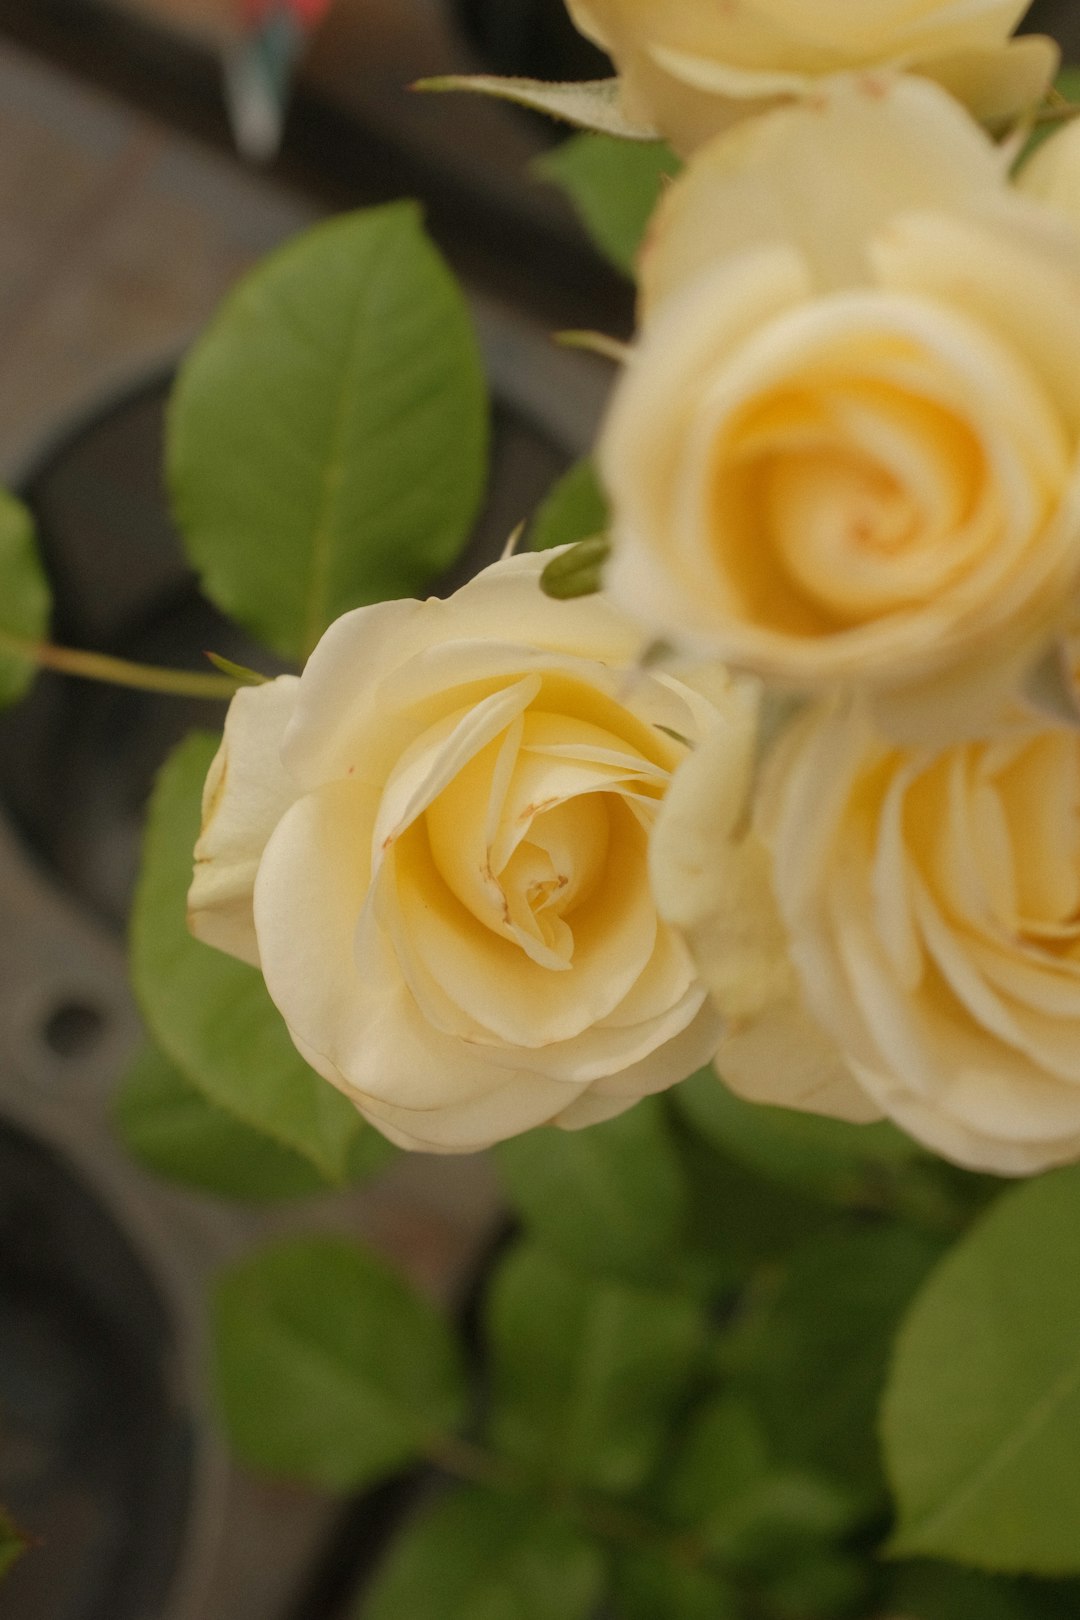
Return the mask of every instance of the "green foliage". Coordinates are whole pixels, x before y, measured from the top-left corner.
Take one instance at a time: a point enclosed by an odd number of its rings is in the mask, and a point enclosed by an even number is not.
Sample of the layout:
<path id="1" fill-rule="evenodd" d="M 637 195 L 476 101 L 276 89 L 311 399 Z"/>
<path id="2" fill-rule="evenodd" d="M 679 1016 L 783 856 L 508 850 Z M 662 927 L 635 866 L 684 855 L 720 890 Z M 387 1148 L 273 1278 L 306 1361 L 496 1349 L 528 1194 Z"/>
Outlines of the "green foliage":
<path id="1" fill-rule="evenodd" d="M 168 472 L 177 519 L 206 592 L 221 609 L 286 657 L 302 660 L 337 616 L 364 603 L 414 594 L 427 586 L 458 557 L 474 520 L 486 482 L 488 411 L 480 358 L 463 296 L 448 268 L 425 234 L 417 205 L 398 203 L 337 218 L 308 231 L 265 260 L 239 285 L 188 359 L 177 382 L 169 417 Z"/>
<path id="2" fill-rule="evenodd" d="M 163 1178 L 225 1198 L 254 1202 L 282 1200 L 318 1193 L 326 1189 L 326 1181 L 307 1159 L 252 1129 L 209 1101 L 160 1050 L 148 1045 L 136 1058 L 117 1093 L 114 1104 L 114 1125 L 130 1154 Z M 374 1130 L 366 1127 L 357 1134 L 350 1157 L 349 1180 L 360 1180 L 376 1172 L 394 1157 L 394 1149 Z"/>
<path id="3" fill-rule="evenodd" d="M 216 1382 L 227 1427 L 236 1451 L 252 1465 L 273 1474 L 339 1490 L 356 1489 L 421 1458 L 431 1444 L 462 1421 L 466 1390 L 456 1342 L 442 1318 L 383 1262 L 346 1240 L 308 1237 L 274 1246 L 245 1261 L 219 1280 L 214 1307 Z"/>
<path id="4" fill-rule="evenodd" d="M 774 1452 L 757 1411 L 746 1400 L 723 1394 L 695 1412 L 663 1483 L 659 1498 L 669 1522 L 681 1529 L 731 1584 L 771 1594 L 777 1616 L 786 1614 L 792 1602 L 801 1620 L 834 1613 L 865 1589 L 865 1579 L 839 1545 L 859 1522 L 862 1509 L 848 1490 L 809 1470 L 791 1466 L 782 1450 Z"/>
<path id="5" fill-rule="evenodd" d="M 753 1173 L 736 1159 L 717 1150 L 687 1126 L 685 1117 L 670 1096 L 666 1101 L 673 1126 L 677 1131 L 684 1175 L 691 1206 L 691 1247 L 686 1259 L 689 1274 L 697 1273 L 701 1286 L 722 1297 L 738 1289 L 763 1268 L 772 1267 L 815 1231 L 828 1229 L 836 1215 L 829 1205 Z"/>
<path id="6" fill-rule="evenodd" d="M 943 1564 L 918 1564 L 901 1567 L 890 1575 L 886 1584 L 887 1613 L 905 1616 L 905 1620 L 1073 1620 L 1080 1611 L 1080 1591 L 1073 1585 L 1051 1586 L 1030 1581 L 1009 1581 Z"/>
<path id="7" fill-rule="evenodd" d="M 0 490 L 0 632 L 39 641 L 47 633 L 51 604 L 51 594 L 38 556 L 33 519 L 25 506 L 4 490 Z M 0 706 L 11 703 L 23 696 L 33 680 L 35 669 L 22 659 L 4 655 L 0 649 Z"/>
<path id="8" fill-rule="evenodd" d="M 530 1502 L 475 1489 L 457 1492 L 439 1501 L 398 1540 L 357 1620 L 473 1620 L 592 1620 L 603 1586 L 603 1563 L 599 1551 L 567 1520 Z"/>
<path id="9" fill-rule="evenodd" d="M 541 587 L 548 596 L 556 600 L 571 600 L 595 594 L 602 588 L 604 569 L 610 555 L 610 542 L 605 535 L 579 541 L 569 550 L 553 558 L 547 565 L 541 577 Z"/>
<path id="10" fill-rule="evenodd" d="M 488 1307 L 493 1403 L 490 1432 L 496 1447 L 543 1479 L 619 1493 L 633 1490 L 653 1469 L 673 1417 L 685 1399 L 704 1347 L 704 1322 L 695 1303 L 676 1294 L 582 1277 L 540 1250 L 522 1246 L 503 1265 L 492 1286 Z"/>
<path id="11" fill-rule="evenodd" d="M 591 459 L 584 458 L 573 465 L 553 487 L 533 518 L 529 533 L 530 547 L 536 551 L 552 549 L 591 538 L 606 532 L 609 520 L 609 508 Z"/>
<path id="12" fill-rule="evenodd" d="M 667 1281 L 682 1263 L 689 1223 L 689 1205 L 681 1165 L 661 1101 L 648 1098 L 627 1113 L 606 1124 L 582 1132 L 535 1131 L 500 1145 L 494 1155 L 508 1198 L 535 1237 L 558 1258 L 583 1270 L 638 1282 Z"/>
<path id="13" fill-rule="evenodd" d="M 26 1550 L 26 1541 L 5 1511 L 0 1508 L 0 1581 L 5 1577 L 24 1554 Z"/>
<path id="14" fill-rule="evenodd" d="M 733 1094 L 709 1067 L 693 1077 L 673 1092 L 674 1105 L 709 1143 L 759 1175 L 814 1198 L 824 1198 L 841 1205 L 857 1205 L 878 1200 L 906 1167 L 923 1156 L 919 1147 L 888 1123 L 860 1126 L 781 1108 L 747 1103 Z"/>
<path id="15" fill-rule="evenodd" d="M 1080 1282 L 1080 1169 L 1055 1173 L 1008 1193 L 938 1267 L 915 1302 L 901 1333 L 884 1410 L 883 1432 L 888 1467 L 901 1513 L 893 1550 L 904 1555 L 931 1555 L 1002 1572 L 1062 1575 L 1080 1572 L 1077 1502 L 1080 1496 Z"/>
<path id="16" fill-rule="evenodd" d="M 724 1344 L 723 1363 L 736 1388 L 753 1404 L 772 1446 L 792 1464 L 824 1474 L 862 1493 L 872 1508 L 884 1488 L 875 1429 L 890 1348 L 902 1315 L 941 1253 L 940 1244 L 896 1224 L 876 1224 L 863 1227 L 837 1227 L 797 1247 L 750 1298 Z"/>
<path id="17" fill-rule="evenodd" d="M 568 196 L 597 247 L 618 269 L 633 278 L 636 257 L 650 218 L 660 198 L 665 182 L 679 173 L 680 161 L 665 143 L 632 143 L 605 135 L 581 134 L 571 138 L 533 164 L 535 173 L 559 186 Z"/>
<path id="18" fill-rule="evenodd" d="M 661 1552 L 646 1548 L 619 1549 L 614 1561 L 613 1578 L 614 1610 L 618 1620 L 743 1620 L 744 1612 L 732 1585 L 711 1571 L 691 1566 Z"/>
<path id="19" fill-rule="evenodd" d="M 134 988 L 156 1046 L 207 1099 L 239 1122 L 309 1161 L 327 1182 L 346 1180 L 356 1140 L 368 1128 L 348 1101 L 307 1067 L 297 1053 L 256 969 L 194 941 L 186 926 L 186 895 L 191 880 L 192 853 L 199 829 L 202 786 L 219 740 L 203 733 L 190 735 L 174 752 L 161 773 L 151 801 L 131 928 L 131 968 Z"/>

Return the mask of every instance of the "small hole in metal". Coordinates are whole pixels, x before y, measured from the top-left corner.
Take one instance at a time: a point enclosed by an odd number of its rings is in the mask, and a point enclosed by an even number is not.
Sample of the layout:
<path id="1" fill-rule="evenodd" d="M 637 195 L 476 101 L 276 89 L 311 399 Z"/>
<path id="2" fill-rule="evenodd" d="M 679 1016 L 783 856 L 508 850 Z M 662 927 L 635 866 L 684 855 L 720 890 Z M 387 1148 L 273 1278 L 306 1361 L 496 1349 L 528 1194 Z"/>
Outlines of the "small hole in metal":
<path id="1" fill-rule="evenodd" d="M 99 1008 L 88 1003 L 73 1000 L 59 1004 L 48 1016 L 41 1031 L 46 1045 L 54 1054 L 66 1060 L 74 1060 L 88 1057 L 101 1038 L 105 1027 L 105 1017 Z"/>

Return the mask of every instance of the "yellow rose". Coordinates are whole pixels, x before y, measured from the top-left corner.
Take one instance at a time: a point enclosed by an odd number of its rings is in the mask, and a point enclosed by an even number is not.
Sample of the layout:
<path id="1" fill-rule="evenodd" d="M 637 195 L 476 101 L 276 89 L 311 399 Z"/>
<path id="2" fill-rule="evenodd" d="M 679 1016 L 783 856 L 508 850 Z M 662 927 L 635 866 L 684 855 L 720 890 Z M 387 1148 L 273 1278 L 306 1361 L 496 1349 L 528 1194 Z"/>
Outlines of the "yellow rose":
<path id="1" fill-rule="evenodd" d="M 683 1078 L 715 1051 L 717 1023 L 682 940 L 658 919 L 646 874 L 649 833 L 674 767 L 718 712 L 701 691 L 670 676 L 636 670 L 641 636 L 605 600 L 554 604 L 538 588 L 543 558 L 527 555 L 491 567 L 447 601 L 383 603 L 345 616 L 328 631 L 301 676 L 242 691 L 231 705 L 222 750 L 208 780 L 189 908 L 196 936 L 259 965 L 300 1053 L 399 1145 L 442 1151 L 472 1151 L 548 1121 L 573 1129 L 608 1118 Z M 716 700 L 753 727 L 753 699 L 715 673 Z"/>
<path id="2" fill-rule="evenodd" d="M 834 80 L 818 102 L 784 110 L 725 136 L 698 155 L 662 205 L 643 264 L 644 329 L 614 396 L 598 454 L 614 513 L 610 589 L 622 606 L 661 633 L 802 691 L 850 681 L 872 686 L 903 728 L 967 723 L 970 701 L 991 709 L 1053 628 L 1080 569 L 1080 225 L 1008 184 L 1005 157 L 940 89 L 921 80 L 877 76 Z"/>
<path id="3" fill-rule="evenodd" d="M 859 68 L 896 67 L 939 81 L 986 122 L 1004 121 L 1037 101 L 1053 78 L 1059 55 L 1051 40 L 1039 37 L 1009 40 L 1031 3 L 1026 0 L 777 0 L 566 0 L 576 27 L 613 56 L 621 77 L 623 108 L 632 122 L 656 127 L 686 153 L 735 121 L 759 113 L 783 100 L 810 94 L 823 77 Z"/>
<path id="4" fill-rule="evenodd" d="M 754 1100 L 864 1121 L 887 1115 L 928 1147 L 967 1167 L 1013 1176 L 1080 1160 L 1080 732 L 1016 707 L 981 737 L 940 749 L 901 748 L 883 738 L 858 703 L 815 705 L 783 737 L 767 767 L 752 831 L 742 830 L 734 808 L 747 788 L 733 751 L 708 738 L 681 770 L 657 830 L 653 855 L 657 893 L 664 916 L 680 924 L 730 1026 L 716 1057 L 717 1070 L 737 1092 Z"/>

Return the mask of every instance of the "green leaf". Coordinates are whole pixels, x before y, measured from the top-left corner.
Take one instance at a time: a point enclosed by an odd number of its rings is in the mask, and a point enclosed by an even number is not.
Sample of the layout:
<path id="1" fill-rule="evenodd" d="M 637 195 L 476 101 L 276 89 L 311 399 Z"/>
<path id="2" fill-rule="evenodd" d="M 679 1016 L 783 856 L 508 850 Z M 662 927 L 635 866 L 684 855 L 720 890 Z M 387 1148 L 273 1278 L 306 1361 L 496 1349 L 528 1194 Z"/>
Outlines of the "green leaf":
<path id="1" fill-rule="evenodd" d="M 476 515 L 486 482 L 488 410 L 480 357 L 462 292 L 427 236 L 416 204 L 398 203 L 321 223 L 276 252 L 238 286 L 181 370 L 169 412 L 168 471 L 177 519 L 206 592 L 221 609 L 287 658 L 302 659 L 338 615 L 359 605 L 423 591 L 458 557 Z"/>
<path id="2" fill-rule="evenodd" d="M 532 1501 L 504 1498 L 472 1488 L 445 1497 L 402 1531 L 360 1612 L 361 1620 L 591 1620 L 603 1590 L 603 1563 L 599 1552 L 569 1523 Z"/>
<path id="3" fill-rule="evenodd" d="M 494 1282 L 488 1304 L 488 1329 L 492 1355 L 492 1437 L 496 1446 L 546 1479 L 616 1492 L 632 1491 L 652 1470 L 675 1411 L 684 1397 L 703 1351 L 706 1327 L 693 1301 L 668 1293 L 585 1278 L 538 1249 L 522 1246 L 504 1264 Z"/>
<path id="4" fill-rule="evenodd" d="M 51 605 L 51 594 L 38 556 L 33 519 L 24 505 L 0 488 L 0 632 L 35 641 L 43 639 L 47 632 Z M 21 658 L 5 655 L 0 648 L 0 706 L 14 702 L 24 695 L 34 679 L 35 667 Z"/>
<path id="5" fill-rule="evenodd" d="M 230 1439 L 239 1455 L 259 1470 L 335 1490 L 358 1489 L 420 1458 L 431 1443 L 461 1422 L 467 1395 L 458 1348 L 444 1320 L 383 1262 L 345 1239 L 305 1238 L 273 1246 L 221 1277 L 213 1302 L 216 1384 Z"/>
<path id="6" fill-rule="evenodd" d="M 541 1129 L 504 1143 L 495 1150 L 496 1163 L 510 1202 L 534 1236 L 559 1258 L 587 1272 L 611 1275 L 633 1281 L 663 1281 L 680 1263 L 689 1214 L 681 1167 L 661 1103 L 649 1097 L 612 1122 L 580 1132 Z"/>
<path id="7" fill-rule="evenodd" d="M 613 1575 L 614 1610 L 618 1620 L 690 1620 L 743 1620 L 744 1611 L 731 1587 L 719 1575 L 678 1562 L 661 1553 L 646 1549 L 630 1549 L 617 1552 Z"/>
<path id="8" fill-rule="evenodd" d="M 606 531 L 609 519 L 608 504 L 599 483 L 594 465 L 590 458 L 582 458 L 554 486 L 534 516 L 529 535 L 531 549 L 536 551 L 552 549 L 594 537 Z"/>
<path id="9" fill-rule="evenodd" d="M 261 686 L 269 683 L 271 678 L 214 652 L 210 651 L 205 655 L 211 664 L 222 673 L 234 679 L 239 686 Z"/>
<path id="10" fill-rule="evenodd" d="M 604 569 L 610 555 L 610 542 L 606 536 L 598 536 L 579 542 L 566 551 L 554 557 L 546 566 L 541 576 L 541 589 L 550 597 L 557 600 L 572 600 L 598 593 L 602 589 Z"/>
<path id="11" fill-rule="evenodd" d="M 1055 1173 L 1006 1194 L 940 1264 L 915 1302 L 901 1333 L 882 1417 L 887 1466 L 899 1505 L 899 1525 L 892 1550 L 901 1555 L 941 1557 L 999 1572 L 1059 1575 L 1080 1573 L 1080 1443 L 1080 1194 L 1080 1168 Z"/>
<path id="12" fill-rule="evenodd" d="M 465 92 L 507 101 L 579 127 L 611 134 L 625 141 L 642 141 L 653 144 L 657 141 L 657 130 L 630 121 L 623 111 L 619 80 L 615 78 L 557 83 L 518 77 L 503 77 L 488 75 L 445 75 L 418 80 L 413 89 L 430 92 Z"/>
<path id="13" fill-rule="evenodd" d="M 151 801 L 131 928 L 131 969 L 135 991 L 155 1043 L 210 1102 L 272 1141 L 307 1158 L 327 1181 L 342 1182 L 346 1177 L 354 1144 L 367 1127 L 349 1102 L 308 1067 L 298 1055 L 256 969 L 194 941 L 186 926 L 186 897 L 192 873 L 192 853 L 200 826 L 202 786 L 219 739 L 197 732 L 179 745 L 161 772 Z"/>
<path id="14" fill-rule="evenodd" d="M 685 1261 L 711 1291 L 722 1294 L 737 1289 L 762 1266 L 771 1267 L 815 1232 L 828 1230 L 837 1218 L 833 1208 L 776 1182 L 762 1178 L 688 1128 L 682 1112 L 672 1102 L 679 1088 L 664 1099 L 678 1139 L 681 1159 L 691 1201 L 691 1245 Z"/>
<path id="15" fill-rule="evenodd" d="M 256 1202 L 296 1198 L 324 1191 L 328 1183 L 307 1159 L 255 1131 L 213 1104 L 157 1049 L 148 1045 L 133 1063 L 115 1097 L 113 1117 L 116 1128 L 128 1151 L 151 1171 L 167 1179 L 225 1198 Z M 362 1180 L 394 1158 L 394 1148 L 372 1128 L 365 1128 L 358 1134 L 350 1161 L 350 1180 Z"/>
<path id="16" fill-rule="evenodd" d="M 666 1512 L 674 1524 L 694 1531 L 708 1541 L 712 1520 L 724 1521 L 731 1508 L 769 1476 L 773 1461 L 765 1431 L 755 1412 L 745 1401 L 727 1394 L 711 1400 L 693 1414 L 665 1484 L 663 1499 Z"/>
<path id="17" fill-rule="evenodd" d="M 863 1492 L 873 1504 L 884 1486 L 876 1433 L 876 1420 L 892 1342 L 904 1311 L 940 1255 L 941 1246 L 918 1233 L 892 1224 L 820 1234 L 789 1254 L 768 1293 L 760 1287 L 724 1345 L 724 1364 L 739 1393 L 753 1403 L 776 1454 L 792 1465 L 820 1472 Z"/>
<path id="18" fill-rule="evenodd" d="M 1063 68 L 1055 82 L 1055 90 L 1068 101 L 1073 104 L 1080 104 L 1080 66 L 1071 65 Z"/>
<path id="19" fill-rule="evenodd" d="M 902 1567 L 890 1576 L 886 1588 L 886 1614 L 904 1616 L 906 1620 L 1049 1620 L 1060 1613 L 1062 1620 L 1080 1613 L 1080 1593 L 1073 1586 L 1053 1587 L 989 1577 L 983 1574 L 941 1564 L 925 1564 Z"/>
<path id="20" fill-rule="evenodd" d="M 805 1194 L 845 1206 L 874 1201 L 908 1165 L 924 1156 L 918 1146 L 888 1123 L 861 1126 L 776 1107 L 747 1103 L 733 1094 L 709 1068 L 698 1073 L 671 1093 L 675 1106 L 706 1140 L 756 1173 Z"/>
<path id="21" fill-rule="evenodd" d="M 4 1578 L 25 1553 L 27 1548 L 25 1539 L 5 1511 L 0 1508 L 0 1581 Z"/>
<path id="22" fill-rule="evenodd" d="M 675 153 L 663 142 L 636 144 L 605 135 L 585 134 L 574 136 L 533 163 L 534 172 L 564 189 L 597 246 L 615 266 L 633 279 L 636 258 L 648 225 L 668 181 L 677 175 L 682 165 Z"/>
<path id="23" fill-rule="evenodd" d="M 745 1400 L 725 1394 L 696 1411 L 664 1480 L 660 1498 L 666 1517 L 703 1547 L 714 1562 L 732 1574 L 752 1574 L 768 1582 L 816 1567 L 826 1571 L 826 1580 L 836 1579 L 836 1545 L 859 1520 L 860 1508 L 849 1490 L 812 1472 L 787 1466 L 774 1455 L 757 1414 Z M 807 1618 L 818 1610 L 806 1604 Z"/>

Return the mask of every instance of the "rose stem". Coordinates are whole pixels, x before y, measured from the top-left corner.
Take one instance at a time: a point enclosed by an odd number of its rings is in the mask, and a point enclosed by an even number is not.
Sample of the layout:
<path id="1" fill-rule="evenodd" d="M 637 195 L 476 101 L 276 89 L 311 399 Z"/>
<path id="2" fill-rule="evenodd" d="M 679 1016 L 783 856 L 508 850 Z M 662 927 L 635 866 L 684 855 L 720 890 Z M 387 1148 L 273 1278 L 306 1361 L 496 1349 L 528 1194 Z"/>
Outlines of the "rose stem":
<path id="1" fill-rule="evenodd" d="M 43 668 L 79 678 L 92 680 L 130 689 L 196 699 L 228 701 L 235 695 L 239 683 L 227 676 L 142 665 L 102 654 L 60 647 L 38 642 L 0 630 L 0 655 L 16 658 Z"/>

